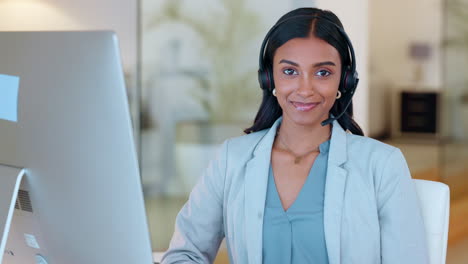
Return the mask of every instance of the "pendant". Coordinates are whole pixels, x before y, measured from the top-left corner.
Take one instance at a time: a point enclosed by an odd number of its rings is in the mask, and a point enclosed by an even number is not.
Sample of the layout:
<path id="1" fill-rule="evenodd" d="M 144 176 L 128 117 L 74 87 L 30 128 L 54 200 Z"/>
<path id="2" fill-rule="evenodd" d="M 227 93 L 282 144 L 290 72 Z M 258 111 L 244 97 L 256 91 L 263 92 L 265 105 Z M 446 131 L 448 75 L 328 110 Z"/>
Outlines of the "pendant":
<path id="1" fill-rule="evenodd" d="M 294 164 L 298 164 L 301 160 L 301 157 L 295 157 Z"/>

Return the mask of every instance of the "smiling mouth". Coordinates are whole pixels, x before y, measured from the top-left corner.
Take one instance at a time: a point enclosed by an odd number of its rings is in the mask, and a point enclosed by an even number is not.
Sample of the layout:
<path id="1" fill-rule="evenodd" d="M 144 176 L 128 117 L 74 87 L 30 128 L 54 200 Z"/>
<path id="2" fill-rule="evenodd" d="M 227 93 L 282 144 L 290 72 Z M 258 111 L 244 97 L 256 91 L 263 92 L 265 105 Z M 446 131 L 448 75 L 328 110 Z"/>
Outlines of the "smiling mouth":
<path id="1" fill-rule="evenodd" d="M 295 102 L 291 102 L 292 104 L 297 110 L 302 111 L 309 111 L 315 108 L 320 103 L 307 103 Z"/>

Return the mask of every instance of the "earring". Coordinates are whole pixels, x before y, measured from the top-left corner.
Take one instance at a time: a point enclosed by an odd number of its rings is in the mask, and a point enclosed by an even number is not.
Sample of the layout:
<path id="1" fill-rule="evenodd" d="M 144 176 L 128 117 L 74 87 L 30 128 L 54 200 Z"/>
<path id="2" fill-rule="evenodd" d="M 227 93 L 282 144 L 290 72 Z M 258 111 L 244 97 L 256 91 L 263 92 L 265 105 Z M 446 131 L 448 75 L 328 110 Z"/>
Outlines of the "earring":
<path id="1" fill-rule="evenodd" d="M 338 90 L 337 94 L 336 99 L 340 99 L 341 97 L 341 92 Z"/>
<path id="2" fill-rule="evenodd" d="M 275 87 L 272 91 L 273 96 L 277 97 L 276 96 L 276 89 Z"/>

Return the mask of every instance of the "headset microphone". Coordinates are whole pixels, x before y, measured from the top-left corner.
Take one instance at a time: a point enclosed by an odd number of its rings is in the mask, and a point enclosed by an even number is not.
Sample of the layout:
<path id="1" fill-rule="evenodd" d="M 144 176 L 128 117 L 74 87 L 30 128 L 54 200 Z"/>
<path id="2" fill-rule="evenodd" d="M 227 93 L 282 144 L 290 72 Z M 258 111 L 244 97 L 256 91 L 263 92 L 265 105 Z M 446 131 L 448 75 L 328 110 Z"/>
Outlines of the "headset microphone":
<path id="1" fill-rule="evenodd" d="M 352 101 L 352 96 L 353 96 L 359 80 L 360 79 L 356 78 L 356 86 L 343 96 L 342 101 L 343 99 L 346 103 L 347 102 L 344 108 L 340 114 L 335 117 L 333 116 L 321 122 L 321 126 L 325 126 L 340 118 L 346 111 L 347 109 L 350 105 Z"/>

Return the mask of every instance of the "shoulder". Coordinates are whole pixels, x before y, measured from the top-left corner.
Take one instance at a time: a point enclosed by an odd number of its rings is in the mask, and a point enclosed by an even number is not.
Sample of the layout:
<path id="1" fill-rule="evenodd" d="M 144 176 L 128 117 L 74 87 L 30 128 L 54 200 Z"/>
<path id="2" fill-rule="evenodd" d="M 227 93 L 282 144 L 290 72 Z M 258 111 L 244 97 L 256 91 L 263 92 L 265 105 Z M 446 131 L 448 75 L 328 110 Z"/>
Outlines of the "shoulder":
<path id="1" fill-rule="evenodd" d="M 234 156 L 250 154 L 254 151 L 261 139 L 265 136 L 269 129 L 266 129 L 237 137 L 227 139 L 224 143 L 226 146 L 226 150 L 229 155 L 234 155 Z"/>
<path id="2" fill-rule="evenodd" d="M 347 134 L 347 148 L 348 166 L 356 166 L 360 168 L 366 168 L 371 170 L 375 174 L 379 174 L 386 170 L 407 170 L 407 163 L 403 154 L 399 148 L 368 137 L 349 134 Z"/>
<path id="3" fill-rule="evenodd" d="M 368 137 L 349 134 L 347 134 L 348 155 L 348 159 L 351 163 L 360 167 L 361 168 L 366 168 L 371 171 L 377 181 L 399 181 L 403 177 L 407 177 L 404 175 L 410 175 L 408 166 L 405 157 L 399 148 Z M 398 175 L 394 175 L 395 172 Z"/>
<path id="4" fill-rule="evenodd" d="M 347 153 L 348 159 L 345 166 L 353 177 L 351 179 L 361 179 L 357 182 L 365 182 L 367 187 L 368 186 L 375 191 L 370 194 L 377 194 L 378 203 L 380 207 L 391 193 L 397 189 L 396 186 L 406 186 L 413 183 L 410 181 L 411 175 L 405 157 L 399 148 L 390 145 L 374 139 L 362 136 L 347 134 Z"/>
<path id="5" fill-rule="evenodd" d="M 381 142 L 381 141 L 364 136 L 355 135 L 347 133 L 347 140 L 348 154 L 352 156 L 353 155 L 357 155 L 361 157 L 364 155 L 371 156 L 383 157 L 387 157 L 394 152 L 399 151 L 399 149 L 391 145 Z"/>

